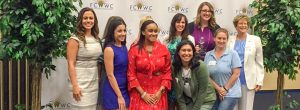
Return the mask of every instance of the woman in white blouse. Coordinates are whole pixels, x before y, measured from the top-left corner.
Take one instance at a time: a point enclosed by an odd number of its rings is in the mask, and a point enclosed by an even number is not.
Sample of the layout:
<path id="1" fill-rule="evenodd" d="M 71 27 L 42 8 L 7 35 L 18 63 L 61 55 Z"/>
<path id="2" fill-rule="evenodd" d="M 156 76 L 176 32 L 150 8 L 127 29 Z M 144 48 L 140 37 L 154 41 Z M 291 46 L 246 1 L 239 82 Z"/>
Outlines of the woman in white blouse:
<path id="1" fill-rule="evenodd" d="M 253 110 L 253 104 L 254 100 L 255 92 L 260 90 L 263 84 L 264 75 L 263 56 L 261 40 L 259 37 L 252 35 L 248 34 L 247 32 L 249 28 L 249 18 L 247 15 L 241 14 L 239 15 L 238 15 L 234 18 L 233 23 L 237 31 L 237 35 L 233 36 L 230 36 L 229 39 L 228 47 L 237 51 L 241 60 L 242 66 L 240 74 L 241 87 L 242 91 L 242 96 L 238 102 L 237 107 L 234 108 L 237 110 Z"/>

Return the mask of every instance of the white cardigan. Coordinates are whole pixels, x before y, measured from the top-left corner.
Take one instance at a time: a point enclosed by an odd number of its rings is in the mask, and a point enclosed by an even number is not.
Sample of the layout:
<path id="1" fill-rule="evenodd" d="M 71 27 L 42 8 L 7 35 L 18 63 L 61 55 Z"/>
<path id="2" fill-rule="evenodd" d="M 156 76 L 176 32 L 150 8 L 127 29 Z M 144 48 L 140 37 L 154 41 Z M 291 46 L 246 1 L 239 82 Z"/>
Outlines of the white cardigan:
<path id="1" fill-rule="evenodd" d="M 263 85 L 264 74 L 263 55 L 261 40 L 259 37 L 253 35 L 247 34 L 245 47 L 244 60 L 244 70 L 246 82 L 248 89 L 253 89 L 257 86 L 255 85 Z M 236 36 L 230 36 L 227 44 L 227 48 L 234 49 L 235 42 L 236 40 Z"/>

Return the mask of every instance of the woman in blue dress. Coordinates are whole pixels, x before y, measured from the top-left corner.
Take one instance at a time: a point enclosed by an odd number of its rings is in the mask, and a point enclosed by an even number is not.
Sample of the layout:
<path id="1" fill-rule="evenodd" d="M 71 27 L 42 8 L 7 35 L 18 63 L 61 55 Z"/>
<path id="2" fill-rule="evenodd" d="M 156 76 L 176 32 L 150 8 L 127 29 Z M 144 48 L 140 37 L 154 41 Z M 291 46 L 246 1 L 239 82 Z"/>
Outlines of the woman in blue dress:
<path id="1" fill-rule="evenodd" d="M 102 91 L 102 104 L 104 109 L 107 110 L 113 110 L 117 109 L 121 110 L 125 110 L 128 108 L 130 99 L 129 96 L 127 86 L 127 73 L 128 57 L 127 53 L 128 53 L 126 45 L 126 25 L 124 21 L 121 17 L 115 16 L 111 16 L 113 17 L 110 17 L 107 23 L 104 33 L 104 58 L 104 62 L 107 76 L 104 79 L 104 81 Z"/>

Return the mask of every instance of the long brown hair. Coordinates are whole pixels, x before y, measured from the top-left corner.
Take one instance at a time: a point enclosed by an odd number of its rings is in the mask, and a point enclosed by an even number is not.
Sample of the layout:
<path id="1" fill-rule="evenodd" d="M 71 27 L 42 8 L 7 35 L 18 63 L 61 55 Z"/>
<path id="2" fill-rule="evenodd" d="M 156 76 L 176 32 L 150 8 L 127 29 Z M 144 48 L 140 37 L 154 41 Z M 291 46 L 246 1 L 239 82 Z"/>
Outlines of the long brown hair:
<path id="1" fill-rule="evenodd" d="M 176 34 L 176 30 L 177 32 L 176 27 L 176 22 L 181 21 L 182 17 L 184 19 L 185 23 L 185 27 L 182 33 L 181 32 L 181 36 L 182 40 L 187 40 L 188 38 L 189 33 L 187 27 L 188 23 L 188 19 L 187 18 L 184 14 L 178 13 L 175 15 L 174 15 L 173 19 L 172 19 L 170 27 L 169 36 L 167 39 L 168 44 L 169 42 L 173 42 L 175 40 Z"/>
<path id="2" fill-rule="evenodd" d="M 118 16 L 111 16 L 108 20 L 105 28 L 103 36 L 104 42 L 104 46 L 103 46 L 104 48 L 108 46 L 109 45 L 110 45 L 115 42 L 114 33 L 114 32 L 119 25 L 125 25 L 125 29 L 126 28 L 126 24 L 122 18 Z M 122 45 L 126 45 L 126 38 L 124 42 L 123 40 L 121 43 Z"/>
<path id="3" fill-rule="evenodd" d="M 200 14 L 202 9 L 204 6 L 208 6 L 211 12 L 211 17 L 208 22 L 208 26 L 211 28 L 215 28 L 216 24 L 217 26 L 215 18 L 214 9 L 212 5 L 208 2 L 202 2 L 199 6 L 197 12 L 197 14 L 195 22 L 194 22 L 197 27 L 200 28 L 201 28 L 202 23 L 201 22 L 201 14 Z"/>
<path id="4" fill-rule="evenodd" d="M 83 16 L 85 12 L 90 11 L 94 14 L 94 25 L 91 30 L 91 33 L 95 39 L 99 40 L 99 30 L 97 17 L 93 9 L 88 7 L 84 7 L 86 8 L 81 9 L 78 15 L 77 22 L 76 31 L 75 33 L 78 38 L 82 41 L 83 41 L 84 45 L 86 44 L 85 35 L 84 36 L 85 30 L 85 29 L 82 24 Z"/>

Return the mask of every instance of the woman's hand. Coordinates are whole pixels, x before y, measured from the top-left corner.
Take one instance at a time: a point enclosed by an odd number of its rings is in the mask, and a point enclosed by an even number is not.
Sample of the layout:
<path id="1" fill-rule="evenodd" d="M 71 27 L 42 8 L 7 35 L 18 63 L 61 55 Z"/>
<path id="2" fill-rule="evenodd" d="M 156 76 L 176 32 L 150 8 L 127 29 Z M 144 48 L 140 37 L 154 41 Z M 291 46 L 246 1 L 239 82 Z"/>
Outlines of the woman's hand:
<path id="1" fill-rule="evenodd" d="M 151 94 L 145 93 L 147 94 L 142 97 L 141 98 L 148 104 L 155 104 L 155 98 L 154 100 L 153 96 L 149 95 Z"/>
<path id="2" fill-rule="evenodd" d="M 121 96 L 117 98 L 119 107 L 119 110 L 126 110 L 125 100 L 124 100 L 123 96 Z"/>
<path id="3" fill-rule="evenodd" d="M 222 87 L 218 87 L 217 90 L 219 99 L 222 101 L 223 101 L 225 96 L 227 95 L 227 91 Z"/>
<path id="4" fill-rule="evenodd" d="M 219 95 L 220 96 L 224 96 L 228 93 L 227 92 L 223 87 L 219 87 L 218 86 L 217 91 Z"/>
<path id="5" fill-rule="evenodd" d="M 261 85 L 256 85 L 255 90 L 256 92 L 260 90 L 261 89 Z"/>
<path id="6" fill-rule="evenodd" d="M 153 96 L 153 97 L 155 101 L 155 103 L 158 103 L 160 100 L 162 93 L 160 90 L 156 92 Z"/>
<path id="7" fill-rule="evenodd" d="M 200 53 L 201 48 L 199 47 L 201 46 L 197 45 L 195 47 L 196 53 Z"/>
<path id="8" fill-rule="evenodd" d="M 73 86 L 73 97 L 76 101 L 80 101 L 81 99 L 80 98 L 82 95 L 81 91 L 79 87 L 80 86 Z"/>
<path id="9" fill-rule="evenodd" d="M 222 102 L 224 100 L 224 96 L 219 96 L 219 98 Z"/>

